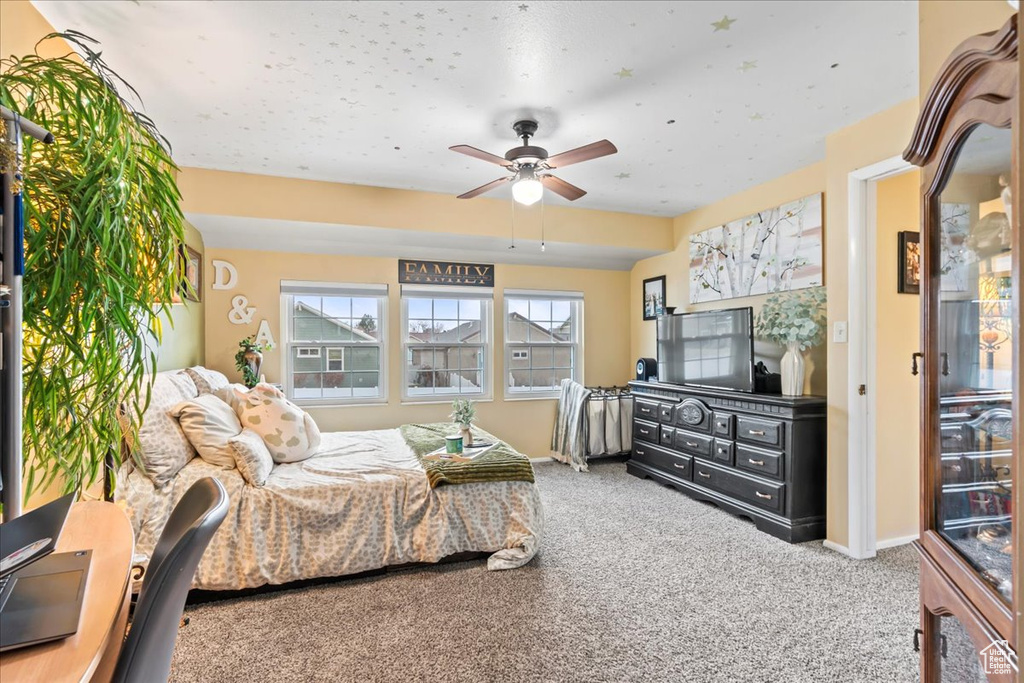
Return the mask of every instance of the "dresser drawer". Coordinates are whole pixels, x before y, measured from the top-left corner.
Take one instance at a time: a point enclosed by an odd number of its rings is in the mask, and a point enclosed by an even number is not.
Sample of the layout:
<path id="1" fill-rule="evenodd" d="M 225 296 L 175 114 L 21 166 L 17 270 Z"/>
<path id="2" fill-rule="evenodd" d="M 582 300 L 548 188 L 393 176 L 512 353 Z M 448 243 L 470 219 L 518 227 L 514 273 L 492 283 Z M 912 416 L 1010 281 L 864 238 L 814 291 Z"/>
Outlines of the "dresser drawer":
<path id="1" fill-rule="evenodd" d="M 643 443 L 636 443 L 631 456 L 634 459 L 670 473 L 674 476 L 687 480 L 691 480 L 691 458 L 687 456 L 669 452 L 663 449 Z"/>
<path id="2" fill-rule="evenodd" d="M 718 437 L 722 437 L 728 439 L 732 439 L 734 435 L 735 416 L 733 414 L 716 411 L 713 414 L 713 434 Z"/>
<path id="3" fill-rule="evenodd" d="M 737 443 L 736 448 L 735 466 L 765 476 L 782 479 L 784 474 L 783 461 L 783 453 L 773 452 L 744 445 Z"/>
<path id="4" fill-rule="evenodd" d="M 678 428 L 675 432 L 675 436 L 673 444 L 675 448 L 697 456 L 710 459 L 712 451 L 712 443 L 713 439 L 707 436 L 700 435 L 685 431 Z"/>
<path id="5" fill-rule="evenodd" d="M 736 420 L 736 438 L 740 440 L 761 444 L 782 447 L 783 443 L 785 423 L 774 420 L 742 416 L 738 416 Z"/>
<path id="6" fill-rule="evenodd" d="M 742 474 L 703 464 L 695 460 L 692 465 L 693 472 L 692 479 L 696 483 L 768 510 L 781 513 L 784 508 L 784 500 L 785 484 L 769 482 Z"/>
<path id="7" fill-rule="evenodd" d="M 951 453 L 964 452 L 970 450 L 964 424 L 947 424 L 940 425 L 941 445 L 941 449 L 943 453 Z"/>
<path id="8" fill-rule="evenodd" d="M 658 417 L 660 421 L 667 424 L 671 424 L 673 421 L 674 405 L 662 403 L 658 407 Z"/>
<path id="9" fill-rule="evenodd" d="M 726 439 L 715 438 L 712 447 L 712 459 L 716 462 L 728 466 L 733 466 L 734 443 Z"/>
<path id="10" fill-rule="evenodd" d="M 660 426 L 660 444 L 666 447 L 670 448 L 673 446 L 673 442 L 676 431 L 673 427 Z"/>
<path id="11" fill-rule="evenodd" d="M 657 444 L 659 441 L 659 425 L 645 420 L 634 419 L 634 438 Z"/>
<path id="12" fill-rule="evenodd" d="M 659 408 L 660 404 L 656 402 L 638 398 L 635 398 L 634 417 L 647 419 L 656 422 L 659 418 Z"/>

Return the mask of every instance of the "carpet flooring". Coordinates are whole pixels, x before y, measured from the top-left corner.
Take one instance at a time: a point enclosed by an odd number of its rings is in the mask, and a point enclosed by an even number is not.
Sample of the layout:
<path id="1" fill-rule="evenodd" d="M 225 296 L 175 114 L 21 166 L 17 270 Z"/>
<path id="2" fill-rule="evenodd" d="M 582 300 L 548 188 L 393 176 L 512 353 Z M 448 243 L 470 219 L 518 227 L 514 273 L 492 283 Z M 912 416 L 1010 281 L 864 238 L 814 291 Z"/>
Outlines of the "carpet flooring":
<path id="1" fill-rule="evenodd" d="M 753 524 L 655 483 L 627 475 L 623 462 L 592 463 L 590 473 L 578 474 L 559 464 L 538 464 L 537 475 L 548 525 L 540 553 L 526 568 L 487 573 L 483 561 L 434 566 L 188 607 L 191 622 L 178 636 L 171 681 L 211 681 L 589 681 L 916 681 L 918 660 L 910 644 L 918 622 L 916 554 L 909 546 L 880 551 L 876 560 L 856 562 L 822 547 L 820 542 L 790 545 L 757 531 Z"/>

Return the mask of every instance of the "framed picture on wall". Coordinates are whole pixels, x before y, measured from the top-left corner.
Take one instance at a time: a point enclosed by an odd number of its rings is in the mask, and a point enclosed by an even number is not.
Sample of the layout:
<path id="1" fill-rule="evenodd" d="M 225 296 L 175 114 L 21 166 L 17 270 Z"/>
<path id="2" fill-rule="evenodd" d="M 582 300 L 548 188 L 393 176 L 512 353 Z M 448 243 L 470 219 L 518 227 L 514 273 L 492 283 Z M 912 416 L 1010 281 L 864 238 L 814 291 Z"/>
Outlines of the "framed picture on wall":
<path id="1" fill-rule="evenodd" d="M 200 302 L 202 293 L 202 254 L 188 245 L 181 245 L 179 255 L 180 271 L 182 275 L 179 296 L 181 300 Z"/>
<path id="2" fill-rule="evenodd" d="M 659 276 L 643 280 L 643 320 L 653 320 L 665 313 L 666 283 L 666 276 Z"/>
<path id="3" fill-rule="evenodd" d="M 919 232 L 911 231 L 900 231 L 898 235 L 898 293 L 919 294 L 920 290 L 921 266 L 921 255 L 919 241 Z"/>

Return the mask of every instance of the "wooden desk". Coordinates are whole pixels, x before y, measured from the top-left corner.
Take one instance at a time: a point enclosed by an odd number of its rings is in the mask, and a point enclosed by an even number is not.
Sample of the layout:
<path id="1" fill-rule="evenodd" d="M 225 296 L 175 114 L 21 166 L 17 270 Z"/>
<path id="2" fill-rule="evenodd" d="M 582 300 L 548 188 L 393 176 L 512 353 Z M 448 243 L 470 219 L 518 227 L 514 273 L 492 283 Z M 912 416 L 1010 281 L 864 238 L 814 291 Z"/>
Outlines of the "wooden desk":
<path id="1" fill-rule="evenodd" d="M 130 595 L 130 577 L 134 545 L 133 531 L 125 513 L 111 502 L 88 501 L 73 504 L 55 552 L 63 552 L 89 549 L 93 551 L 81 618 L 77 633 L 67 638 L 0 654 L 0 681 L 7 683 L 46 681 L 50 683 L 98 680 L 109 680 L 124 636 Z"/>

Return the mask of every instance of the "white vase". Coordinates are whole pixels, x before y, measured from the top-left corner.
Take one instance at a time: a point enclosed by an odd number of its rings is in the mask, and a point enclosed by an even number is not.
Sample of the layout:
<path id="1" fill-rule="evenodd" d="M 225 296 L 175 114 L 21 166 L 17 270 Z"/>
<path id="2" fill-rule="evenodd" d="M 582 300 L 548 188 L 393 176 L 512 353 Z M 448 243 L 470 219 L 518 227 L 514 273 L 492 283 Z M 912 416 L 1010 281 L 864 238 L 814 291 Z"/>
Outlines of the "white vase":
<path id="1" fill-rule="evenodd" d="M 805 369 L 805 360 L 801 351 L 799 343 L 793 342 L 787 344 L 787 350 L 780 362 L 781 378 L 781 391 L 784 396 L 803 396 Z"/>

